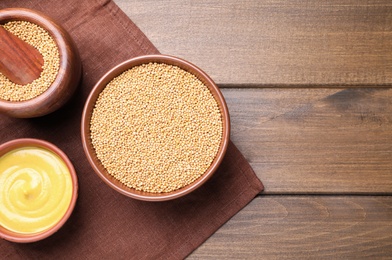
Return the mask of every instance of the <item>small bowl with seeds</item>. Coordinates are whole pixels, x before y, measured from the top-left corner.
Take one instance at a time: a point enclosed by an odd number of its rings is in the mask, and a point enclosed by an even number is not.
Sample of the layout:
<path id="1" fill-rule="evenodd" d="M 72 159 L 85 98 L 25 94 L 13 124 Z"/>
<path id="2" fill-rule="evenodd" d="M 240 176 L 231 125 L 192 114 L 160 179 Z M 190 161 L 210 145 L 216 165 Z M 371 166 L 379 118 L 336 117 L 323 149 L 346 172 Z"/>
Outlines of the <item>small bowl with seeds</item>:
<path id="1" fill-rule="evenodd" d="M 210 77 L 198 67 L 182 59 L 166 55 L 148 55 L 134 58 L 119 64 L 104 75 L 93 88 L 86 102 L 82 116 L 81 129 L 83 147 L 89 162 L 97 175 L 112 188 L 125 195 L 139 200 L 150 201 L 164 201 L 178 198 L 192 192 L 206 182 L 216 171 L 222 160 L 228 147 L 230 131 L 230 118 L 225 100 L 219 89 Z"/>
<path id="2" fill-rule="evenodd" d="M 40 12 L 33 10 L 21 8 L 8 8 L 0 10 L 0 113 L 6 114 L 12 117 L 23 118 L 39 117 L 51 113 L 63 106 L 71 97 L 77 88 L 81 75 L 81 63 L 76 46 L 69 34 L 62 26 L 51 18 Z"/>

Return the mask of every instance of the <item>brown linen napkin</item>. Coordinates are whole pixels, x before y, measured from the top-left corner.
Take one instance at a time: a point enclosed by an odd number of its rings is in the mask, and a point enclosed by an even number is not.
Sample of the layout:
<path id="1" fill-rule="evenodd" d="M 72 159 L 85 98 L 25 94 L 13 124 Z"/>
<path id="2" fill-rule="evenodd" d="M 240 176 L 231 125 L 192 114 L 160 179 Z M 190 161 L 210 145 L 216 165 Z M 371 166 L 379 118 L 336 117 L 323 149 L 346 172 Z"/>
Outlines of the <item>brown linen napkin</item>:
<path id="1" fill-rule="evenodd" d="M 17 138 L 39 138 L 52 142 L 63 150 L 73 162 L 79 178 L 79 197 L 74 212 L 63 228 L 51 237 L 39 242 L 28 244 L 16 244 L 4 240 L 0 241 L 1 258 L 8 259 L 165 259 L 180 259 L 187 256 L 217 230 L 222 225 L 254 198 L 264 188 L 255 175 L 249 164 L 237 149 L 234 144 L 230 143 L 225 159 L 214 177 L 196 191 L 178 200 L 157 203 L 138 201 L 121 195 L 104 184 L 95 174 L 87 161 L 81 144 L 80 129 L 81 113 L 87 96 L 94 85 L 105 72 L 122 61 L 139 55 L 159 53 L 146 37 L 111 0 L 75 0 L 61 1 L 39 0 L 1 0 L 0 9 L 11 7 L 24 7 L 39 10 L 61 23 L 74 39 L 81 55 L 83 67 L 83 79 L 73 99 L 62 109 L 44 117 L 32 119 L 14 119 L 0 114 L 0 143 Z"/>

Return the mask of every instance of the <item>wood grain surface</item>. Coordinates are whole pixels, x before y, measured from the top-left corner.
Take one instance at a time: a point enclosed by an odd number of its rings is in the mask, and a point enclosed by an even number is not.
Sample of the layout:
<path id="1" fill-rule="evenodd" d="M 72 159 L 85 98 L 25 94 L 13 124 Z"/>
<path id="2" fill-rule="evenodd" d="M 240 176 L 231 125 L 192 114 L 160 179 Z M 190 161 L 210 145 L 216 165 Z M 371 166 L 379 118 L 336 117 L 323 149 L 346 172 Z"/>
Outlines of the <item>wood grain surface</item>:
<path id="1" fill-rule="evenodd" d="M 190 256 L 189 259 L 390 259 L 392 243 L 392 197 L 338 196 L 268 196 L 257 198 L 235 216 L 219 230 Z"/>
<path id="2" fill-rule="evenodd" d="M 382 88 L 334 89 L 274 89 L 267 88 L 263 89 L 222 89 L 228 104 L 232 126 L 231 138 L 251 164 L 256 173 L 265 184 L 265 194 L 360 194 L 368 193 L 375 194 L 392 194 L 392 89 Z"/>
<path id="3" fill-rule="evenodd" d="M 220 86 L 228 104 L 232 125 L 231 139 L 244 155 L 264 184 L 266 190 L 229 221 L 188 258 L 197 259 L 390 259 L 392 255 L 392 35 L 392 2 L 387 0 L 319 0 L 315 1 L 299 0 L 288 1 L 278 0 L 235 0 L 167 1 L 115 0 L 122 10 L 135 22 L 162 53 L 178 56 L 192 62 L 207 72 Z"/>
<path id="4" fill-rule="evenodd" d="M 316 1 L 298 0 L 229 0 L 225 1 L 215 0 L 188 1 L 178 0 L 163 1 L 143 0 L 115 0 L 121 9 L 135 22 L 162 53 L 183 57 L 201 67 L 219 83 L 263 86 L 294 85 L 313 87 L 320 85 L 324 86 L 349 85 L 363 86 L 372 85 L 386 85 L 392 83 L 392 56 L 387 54 L 392 48 L 392 2 L 388 0 L 345 0 L 341 1 L 320 0 Z"/>

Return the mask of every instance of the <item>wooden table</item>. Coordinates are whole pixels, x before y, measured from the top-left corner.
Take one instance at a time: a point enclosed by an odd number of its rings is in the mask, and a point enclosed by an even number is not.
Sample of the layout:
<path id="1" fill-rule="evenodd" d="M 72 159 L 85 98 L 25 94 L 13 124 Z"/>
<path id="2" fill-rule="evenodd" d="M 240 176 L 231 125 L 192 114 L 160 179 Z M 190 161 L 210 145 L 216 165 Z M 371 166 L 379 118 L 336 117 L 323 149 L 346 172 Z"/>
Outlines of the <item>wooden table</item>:
<path id="1" fill-rule="evenodd" d="M 264 258 L 337 258 L 392 257 L 392 88 L 392 2 L 388 0 L 345 0 L 341 1 L 269 0 L 211 0 L 189 1 L 116 0 L 115 1 L 140 28 L 162 53 L 182 57 L 202 68 L 218 83 L 228 103 L 232 121 L 232 140 L 246 157 L 265 186 L 265 191 L 220 229 L 191 255 L 189 259 Z"/>

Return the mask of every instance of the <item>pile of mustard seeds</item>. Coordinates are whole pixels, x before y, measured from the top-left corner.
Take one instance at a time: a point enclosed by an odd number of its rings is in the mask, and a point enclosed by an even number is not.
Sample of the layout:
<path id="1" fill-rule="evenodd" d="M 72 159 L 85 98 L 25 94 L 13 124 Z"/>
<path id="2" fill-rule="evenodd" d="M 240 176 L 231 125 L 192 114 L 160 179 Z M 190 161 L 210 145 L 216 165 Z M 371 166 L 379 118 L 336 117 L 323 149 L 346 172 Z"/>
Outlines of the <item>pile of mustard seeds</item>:
<path id="1" fill-rule="evenodd" d="M 193 182 L 203 175 L 216 157 L 222 138 L 223 125 L 221 113 L 217 103 L 210 91 L 196 76 L 178 67 L 161 63 L 149 63 L 131 68 L 109 82 L 100 94 L 94 107 L 90 124 L 91 139 L 98 158 L 109 173 L 124 184 L 137 190 L 155 193 L 170 192 L 183 187 Z"/>
<path id="2" fill-rule="evenodd" d="M 2 25 L 5 29 L 36 48 L 43 56 L 44 63 L 40 77 L 28 84 L 24 85 L 19 85 L 12 82 L 4 75 L 0 73 L 0 99 L 8 101 L 25 101 L 37 97 L 48 89 L 55 80 L 59 70 L 60 62 L 60 56 L 58 48 L 55 41 L 45 29 L 35 24 L 25 21 L 10 21 L 3 25 Z"/>

